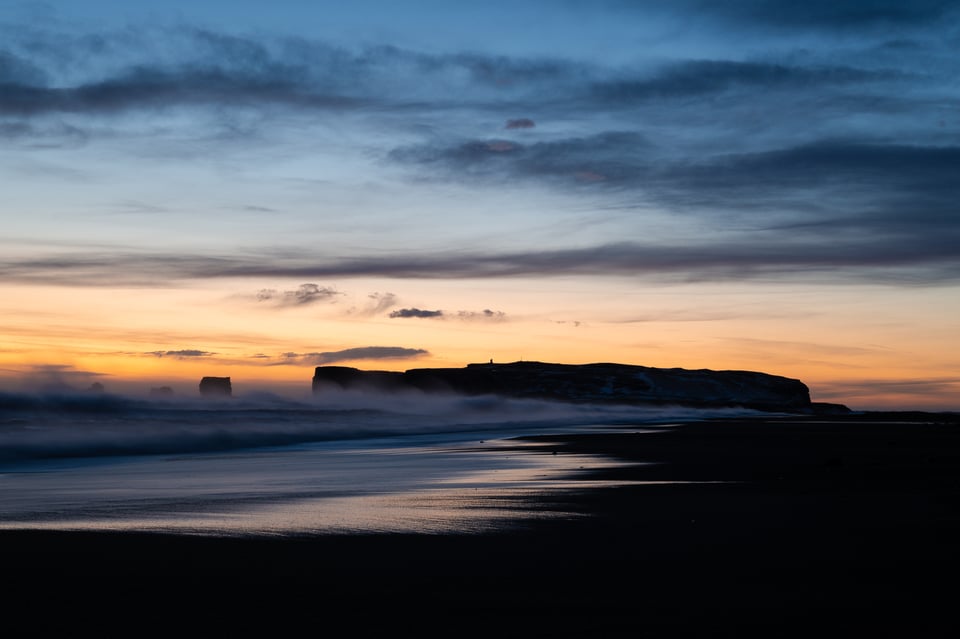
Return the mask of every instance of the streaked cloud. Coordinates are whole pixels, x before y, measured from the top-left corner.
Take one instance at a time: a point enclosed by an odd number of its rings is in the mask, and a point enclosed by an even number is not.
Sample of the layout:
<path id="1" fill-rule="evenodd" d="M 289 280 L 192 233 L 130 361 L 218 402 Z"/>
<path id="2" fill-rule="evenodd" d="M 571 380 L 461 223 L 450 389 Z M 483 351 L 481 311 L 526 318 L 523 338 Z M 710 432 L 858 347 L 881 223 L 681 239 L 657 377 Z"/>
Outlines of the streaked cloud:
<path id="1" fill-rule="evenodd" d="M 331 287 L 322 287 L 313 283 L 306 283 L 300 285 L 297 289 L 293 290 L 280 291 L 275 289 L 261 289 L 256 296 L 257 302 L 268 302 L 277 306 L 286 307 L 292 307 L 303 306 L 335 299 L 343 294 Z"/>
<path id="2" fill-rule="evenodd" d="M 955 412 L 957 407 L 955 398 L 960 394 L 960 378 L 952 377 L 935 377 L 931 378 L 834 380 L 822 384 L 815 398 L 820 401 L 832 401 L 863 407 L 867 410 L 874 409 L 887 409 L 902 410 L 906 407 L 916 407 L 927 410 L 942 410 Z"/>
<path id="3" fill-rule="evenodd" d="M 375 292 L 366 295 L 366 302 L 359 305 L 350 307 L 346 312 L 349 315 L 364 317 L 373 317 L 381 315 L 398 304 L 399 300 L 398 296 L 390 292 Z"/>
<path id="4" fill-rule="evenodd" d="M 868 2 L 856 0 L 813 0 L 803 3 L 781 2 L 773 3 L 762 0 L 735 0 L 731 2 L 716 3 L 705 0 L 682 0 L 672 4 L 672 9 L 679 12 L 694 10 L 708 19 L 722 20 L 739 24 L 758 24 L 792 30 L 799 28 L 829 31 L 863 28 L 887 28 L 895 30 L 913 26 L 933 24 L 958 11 L 957 3 L 950 0 L 920 0 L 908 2 L 893 0 L 879 0 Z"/>
<path id="5" fill-rule="evenodd" d="M 594 245 L 581 248 L 482 253 L 457 251 L 343 258 L 313 258 L 301 250 L 266 254 L 260 259 L 249 255 L 219 256 L 143 253 L 67 254 L 49 258 L 0 258 L 0 265 L 8 282 L 81 286 L 164 286 L 192 280 L 230 278 L 323 278 L 380 277 L 399 279 L 440 279 L 581 276 L 590 277 L 635 275 L 653 280 L 724 281 L 754 278 L 777 279 L 815 278 L 822 282 L 867 281 L 882 285 L 955 284 L 960 277 L 960 260 L 955 249 L 957 231 L 946 222 L 940 230 L 917 227 L 907 243 L 896 229 L 902 222 L 891 218 L 888 233 L 835 233 L 828 244 L 799 230 L 785 237 L 763 230 L 722 241 L 671 245 L 624 242 Z M 421 309 L 405 309 L 411 315 Z M 402 310 L 392 311 L 403 318 Z"/>
<path id="6" fill-rule="evenodd" d="M 406 308 L 393 311 L 389 314 L 390 318 L 435 318 L 442 317 L 444 314 L 442 310 L 423 310 L 416 308 Z"/>
<path id="7" fill-rule="evenodd" d="M 470 321 L 504 321 L 506 318 L 506 314 L 502 311 L 496 311 L 489 309 L 484 309 L 481 311 L 459 311 L 455 314 L 458 319 Z"/>
<path id="8" fill-rule="evenodd" d="M 145 353 L 159 358 L 163 357 L 179 359 L 185 359 L 209 357 L 217 354 L 213 352 L 194 349 L 182 349 L 180 350 L 154 351 Z"/>
<path id="9" fill-rule="evenodd" d="M 286 353 L 276 361 L 272 362 L 272 365 L 311 365 L 315 366 L 350 361 L 379 360 L 386 359 L 409 359 L 424 356 L 430 354 L 425 349 L 388 346 L 364 346 L 336 351 L 305 353 Z"/>
<path id="10" fill-rule="evenodd" d="M 519 118 L 507 120 L 504 128 L 509 129 L 530 129 L 536 126 L 534 121 L 529 118 Z"/>

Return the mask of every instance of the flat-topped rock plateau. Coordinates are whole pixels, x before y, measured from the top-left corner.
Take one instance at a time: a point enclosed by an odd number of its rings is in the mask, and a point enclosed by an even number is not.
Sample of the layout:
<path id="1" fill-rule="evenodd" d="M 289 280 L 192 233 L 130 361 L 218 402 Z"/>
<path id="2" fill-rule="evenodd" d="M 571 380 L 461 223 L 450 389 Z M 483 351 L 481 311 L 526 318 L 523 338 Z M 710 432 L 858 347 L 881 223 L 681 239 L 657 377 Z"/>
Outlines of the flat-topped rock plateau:
<path id="1" fill-rule="evenodd" d="M 765 411 L 807 414 L 844 413 L 850 410 L 841 405 L 811 402 L 809 388 L 800 380 L 754 371 L 664 368 L 612 363 L 566 364 L 521 361 L 509 363 L 479 363 L 460 368 L 423 368 L 404 371 L 366 371 L 350 367 L 334 366 L 316 366 L 312 387 L 315 394 L 340 390 L 355 390 L 392 393 L 413 390 L 429 393 L 452 393 L 468 395 L 492 395 L 580 403 L 605 403 L 651 405 L 676 405 L 698 407 L 741 407 Z"/>

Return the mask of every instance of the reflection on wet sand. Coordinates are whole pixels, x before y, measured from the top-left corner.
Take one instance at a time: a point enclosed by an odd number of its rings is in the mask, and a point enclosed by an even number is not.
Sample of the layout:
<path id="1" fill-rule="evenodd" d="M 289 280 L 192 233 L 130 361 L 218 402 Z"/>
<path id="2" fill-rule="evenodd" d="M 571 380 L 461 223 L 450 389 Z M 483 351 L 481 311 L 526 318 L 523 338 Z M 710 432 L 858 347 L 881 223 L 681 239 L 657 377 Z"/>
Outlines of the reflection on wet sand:
<path id="1" fill-rule="evenodd" d="M 291 535 L 342 532 L 479 532 L 516 525 L 532 518 L 576 516 L 555 504 L 550 495 L 559 491 L 588 489 L 596 483 L 575 478 L 613 463 L 600 456 L 573 454 L 543 454 L 539 445 L 493 440 L 428 446 L 365 446 L 323 445 L 234 453 L 122 459 L 114 463 L 80 464 L 46 473 L 42 468 L 4 474 L 5 496 L 0 498 L 1 529 L 144 531 L 224 535 Z"/>

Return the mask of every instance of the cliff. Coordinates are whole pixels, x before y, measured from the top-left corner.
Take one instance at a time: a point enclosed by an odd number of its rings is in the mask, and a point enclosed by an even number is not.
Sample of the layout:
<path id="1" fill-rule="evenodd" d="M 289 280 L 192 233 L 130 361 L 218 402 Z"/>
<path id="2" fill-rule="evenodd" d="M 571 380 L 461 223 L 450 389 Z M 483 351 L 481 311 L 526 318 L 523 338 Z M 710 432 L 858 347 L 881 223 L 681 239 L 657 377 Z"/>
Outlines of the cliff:
<path id="1" fill-rule="evenodd" d="M 232 392 L 231 377 L 203 377 L 200 382 L 199 387 L 200 394 L 204 396 L 231 396 Z"/>
<path id="2" fill-rule="evenodd" d="M 470 364 L 463 368 L 435 368 L 413 369 L 404 372 L 366 371 L 340 366 L 321 366 L 316 368 L 313 380 L 313 393 L 322 393 L 329 390 L 346 389 L 393 392 L 413 389 L 430 393 L 488 394 L 579 403 L 655 404 L 705 407 L 742 407 L 768 411 L 805 413 L 846 412 L 846 406 L 811 403 L 808 387 L 799 380 L 758 372 L 669 369 L 610 363 L 571 365 L 534 362 L 515 362 L 504 364 Z"/>

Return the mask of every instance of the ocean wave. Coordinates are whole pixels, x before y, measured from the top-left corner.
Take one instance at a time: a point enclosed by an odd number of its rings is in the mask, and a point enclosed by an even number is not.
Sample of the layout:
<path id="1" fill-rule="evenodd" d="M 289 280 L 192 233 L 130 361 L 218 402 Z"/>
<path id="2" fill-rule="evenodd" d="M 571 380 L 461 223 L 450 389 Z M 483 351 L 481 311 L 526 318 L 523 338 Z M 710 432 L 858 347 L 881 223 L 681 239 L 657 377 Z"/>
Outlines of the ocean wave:
<path id="1" fill-rule="evenodd" d="M 718 412 L 685 408 L 588 405 L 498 397 L 412 393 L 384 394 L 346 391 L 302 398 L 291 398 L 262 392 L 231 398 L 138 398 L 101 393 L 0 394 L 0 462 L 9 463 L 42 459 L 213 452 L 245 448 L 270 447 L 325 441 L 478 431 L 532 430 L 588 425 L 640 424 L 660 421 L 718 416 Z"/>

